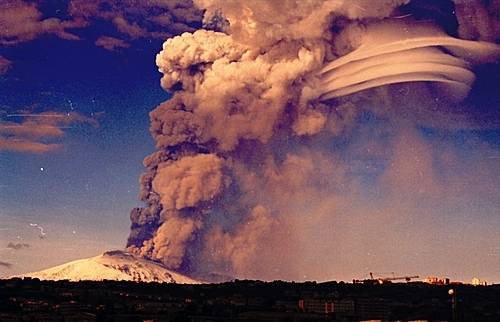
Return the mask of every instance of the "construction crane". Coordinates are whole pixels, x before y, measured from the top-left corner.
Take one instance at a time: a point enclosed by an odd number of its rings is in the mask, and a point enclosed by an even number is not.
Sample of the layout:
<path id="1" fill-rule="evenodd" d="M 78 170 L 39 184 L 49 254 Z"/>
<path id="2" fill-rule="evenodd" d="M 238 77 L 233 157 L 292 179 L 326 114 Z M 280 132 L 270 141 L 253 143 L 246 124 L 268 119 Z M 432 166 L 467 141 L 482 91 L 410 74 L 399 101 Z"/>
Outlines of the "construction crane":
<path id="1" fill-rule="evenodd" d="M 409 282 L 413 279 L 416 279 L 420 277 L 418 275 L 408 276 L 395 276 L 395 273 L 391 271 L 392 277 L 379 277 L 375 279 L 372 272 L 369 272 L 371 280 L 375 280 L 378 281 L 379 284 L 390 283 L 394 281 L 401 280 L 406 280 L 404 281 Z"/>
<path id="2" fill-rule="evenodd" d="M 404 281 L 409 282 L 413 279 L 418 279 L 419 277 L 418 275 L 415 275 L 411 276 L 401 276 L 395 277 L 397 276 L 384 278 L 379 278 L 380 281 L 381 279 L 384 283 L 386 282 L 390 282 L 398 280 L 406 280 Z"/>
<path id="3" fill-rule="evenodd" d="M 412 279 L 416 279 L 420 277 L 418 275 L 408 276 L 396 276 L 394 272 L 391 272 L 392 276 L 393 277 L 379 277 L 375 278 L 373 272 L 369 272 L 370 278 L 361 280 L 354 279 L 352 283 L 358 284 L 356 283 L 371 284 L 373 285 L 378 284 L 384 284 L 394 282 L 392 281 L 404 280 L 409 283 Z"/>

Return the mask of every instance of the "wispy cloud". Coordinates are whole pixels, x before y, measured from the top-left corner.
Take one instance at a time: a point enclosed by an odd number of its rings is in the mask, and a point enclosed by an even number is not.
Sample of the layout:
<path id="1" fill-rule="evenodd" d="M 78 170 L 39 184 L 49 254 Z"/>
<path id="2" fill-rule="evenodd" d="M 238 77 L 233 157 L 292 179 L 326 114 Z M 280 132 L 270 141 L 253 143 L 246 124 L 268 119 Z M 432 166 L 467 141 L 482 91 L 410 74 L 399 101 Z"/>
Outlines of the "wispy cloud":
<path id="1" fill-rule="evenodd" d="M 6 139 L 0 138 L 0 151 L 4 150 L 9 151 L 27 153 L 44 153 L 54 151 L 59 149 L 63 146 L 60 144 L 49 144 L 19 139 Z"/>
<path id="2" fill-rule="evenodd" d="M 0 267 L 9 268 L 11 268 L 13 265 L 12 264 L 8 262 L 0 261 Z"/>
<path id="3" fill-rule="evenodd" d="M 49 112 L 34 114 L 8 114 L 3 117 L 5 119 L 22 119 L 19 121 L 0 121 L 0 150 L 28 153 L 44 153 L 56 150 L 64 145 L 60 142 L 53 142 L 54 139 L 61 139 L 65 134 L 65 130 L 77 124 L 88 124 L 97 127 L 99 124 L 96 118 L 91 118 L 75 112 L 68 113 L 54 112 Z"/>
<path id="4" fill-rule="evenodd" d="M 80 28 L 86 26 L 86 22 L 82 19 L 62 20 L 53 17 L 44 19 L 42 14 L 35 3 L 28 2 L 21 0 L 7 0 L 0 3 L 0 26 L 7 26 L 0 29 L 0 44 L 5 45 L 13 45 L 32 40 L 44 34 L 52 34 L 64 39 L 71 40 L 79 40 L 78 36 L 68 31 L 71 28 Z"/>
<path id="5" fill-rule="evenodd" d="M 12 64 L 12 62 L 4 57 L 0 55 L 0 75 L 2 75 L 6 73 L 10 68 Z"/>
<path id="6" fill-rule="evenodd" d="M 130 38 L 134 39 L 143 37 L 147 35 L 147 30 L 139 26 L 136 22 L 132 22 L 127 20 L 123 17 L 122 16 L 118 16 L 112 20 L 113 24 L 115 25 L 119 32 L 129 36 Z"/>
<path id="7" fill-rule="evenodd" d="M 7 246 L 7 248 L 15 250 L 20 250 L 25 248 L 29 248 L 30 246 L 30 244 L 24 243 L 15 243 L 9 242 Z"/>
<path id="8" fill-rule="evenodd" d="M 68 13 L 76 20 L 83 20 L 90 24 L 99 21 L 107 21 L 112 23 L 115 27 L 118 33 L 127 40 L 132 40 L 140 38 L 158 38 L 163 39 L 187 31 L 193 31 L 192 23 L 199 23 L 202 19 L 202 11 L 196 8 L 190 0 L 133 1 L 133 0 L 122 1 L 104 0 L 71 0 L 68 7 Z"/>
<path id="9" fill-rule="evenodd" d="M 98 23 L 106 22 L 115 26 L 114 37 L 98 35 L 95 44 L 107 50 L 113 51 L 120 48 L 126 48 L 130 46 L 130 41 L 138 39 L 164 39 L 188 31 L 194 31 L 193 25 L 202 23 L 202 11 L 196 8 L 191 0 L 162 0 L 144 1 L 128 0 L 124 1 L 104 0 L 69 0 L 67 8 L 67 19 L 52 17 L 42 10 L 37 1 L 19 0 L 5 0 L 0 2 L 0 26 L 6 26 L 0 29 L 0 45 L 11 46 L 33 40 L 43 35 L 53 35 L 62 39 L 71 40 L 81 40 L 72 30 L 86 28 Z M 0 56 L 0 75 L 5 74 L 11 65 L 10 61 Z"/>
<path id="10" fill-rule="evenodd" d="M 120 39 L 112 37 L 106 36 L 101 36 L 96 40 L 95 45 L 96 45 L 103 48 L 107 50 L 114 51 L 118 49 L 121 49 L 130 47 L 130 44 Z"/>

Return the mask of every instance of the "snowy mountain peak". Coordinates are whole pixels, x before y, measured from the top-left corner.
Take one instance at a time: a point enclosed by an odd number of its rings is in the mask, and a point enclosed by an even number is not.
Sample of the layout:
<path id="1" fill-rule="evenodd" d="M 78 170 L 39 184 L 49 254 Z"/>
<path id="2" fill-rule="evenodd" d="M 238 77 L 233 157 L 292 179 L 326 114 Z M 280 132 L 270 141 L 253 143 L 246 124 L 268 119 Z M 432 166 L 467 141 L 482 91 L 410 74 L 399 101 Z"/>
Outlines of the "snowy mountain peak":
<path id="1" fill-rule="evenodd" d="M 23 274 L 17 277 L 27 277 L 38 278 L 42 280 L 68 280 L 72 281 L 91 280 L 97 281 L 104 280 L 120 280 L 142 282 L 176 283 L 185 284 L 200 284 L 202 282 L 172 271 L 163 266 L 162 264 L 141 258 L 129 253 L 117 250 L 118 251 L 108 251 L 101 255 L 90 258 L 77 260 L 37 272 Z"/>

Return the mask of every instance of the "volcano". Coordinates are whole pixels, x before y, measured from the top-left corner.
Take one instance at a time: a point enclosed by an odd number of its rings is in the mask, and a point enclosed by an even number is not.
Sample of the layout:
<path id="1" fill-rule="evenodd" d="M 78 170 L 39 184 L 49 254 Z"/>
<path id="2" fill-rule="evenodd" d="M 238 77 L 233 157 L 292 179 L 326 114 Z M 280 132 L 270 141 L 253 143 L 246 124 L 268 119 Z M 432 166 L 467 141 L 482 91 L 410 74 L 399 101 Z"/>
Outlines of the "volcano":
<path id="1" fill-rule="evenodd" d="M 172 271 L 161 264 L 153 261 L 147 260 L 126 252 L 117 250 L 105 252 L 101 255 L 89 258 L 77 260 L 37 272 L 27 273 L 16 277 L 25 277 L 38 278 L 42 280 L 59 280 L 82 281 L 86 280 L 95 281 L 111 280 L 120 281 L 150 282 L 167 283 L 192 284 L 199 284 L 203 282 Z"/>

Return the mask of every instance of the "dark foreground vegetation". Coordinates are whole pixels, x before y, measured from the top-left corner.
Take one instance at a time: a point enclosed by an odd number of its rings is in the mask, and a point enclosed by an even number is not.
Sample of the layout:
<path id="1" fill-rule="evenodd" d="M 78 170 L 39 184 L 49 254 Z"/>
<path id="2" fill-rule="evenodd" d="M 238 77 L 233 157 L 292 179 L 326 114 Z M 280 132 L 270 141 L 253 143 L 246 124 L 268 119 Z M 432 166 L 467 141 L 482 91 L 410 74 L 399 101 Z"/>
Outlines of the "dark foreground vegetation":
<path id="1" fill-rule="evenodd" d="M 0 321 L 158 321 L 178 322 L 185 321 L 284 321 L 359 321 L 366 320 L 399 321 L 500 321 L 500 285 L 474 287 L 467 285 L 431 285 L 420 283 L 371 285 L 330 282 L 322 283 L 308 282 L 302 283 L 247 281 L 236 281 L 219 284 L 185 285 L 104 281 L 96 282 L 41 281 L 37 279 L 0 280 Z M 454 289 L 454 295 L 449 294 L 450 289 Z"/>

